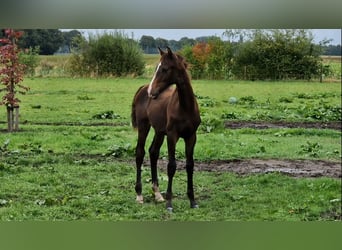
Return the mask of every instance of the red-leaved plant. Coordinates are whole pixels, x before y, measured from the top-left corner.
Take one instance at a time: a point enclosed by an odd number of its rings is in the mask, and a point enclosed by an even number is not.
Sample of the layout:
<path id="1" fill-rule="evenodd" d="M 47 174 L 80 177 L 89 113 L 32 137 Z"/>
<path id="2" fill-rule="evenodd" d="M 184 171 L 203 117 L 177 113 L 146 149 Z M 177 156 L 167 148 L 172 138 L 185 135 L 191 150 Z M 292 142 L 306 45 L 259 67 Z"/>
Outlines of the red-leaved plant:
<path id="1" fill-rule="evenodd" d="M 0 83 L 4 87 L 0 88 L 0 92 L 6 91 L 0 102 L 0 105 L 5 105 L 10 108 L 17 107 L 20 100 L 16 97 L 16 93 L 24 94 L 29 88 L 20 84 L 23 79 L 24 73 L 25 65 L 19 62 L 19 54 L 20 50 L 16 44 L 17 40 L 22 36 L 23 32 L 17 31 L 12 30 L 14 29 L 4 29 L 5 37 L 0 39 Z"/>
<path id="2" fill-rule="evenodd" d="M 29 88 L 19 83 L 23 80 L 25 65 L 19 62 L 19 49 L 16 43 L 23 33 L 12 29 L 4 29 L 5 38 L 0 38 L 0 92 L 6 92 L 0 101 L 0 105 L 4 105 L 7 107 L 7 111 L 8 131 L 10 132 L 15 131 L 19 129 L 19 104 L 20 100 L 16 97 L 16 93 L 25 94 L 29 89 Z"/>

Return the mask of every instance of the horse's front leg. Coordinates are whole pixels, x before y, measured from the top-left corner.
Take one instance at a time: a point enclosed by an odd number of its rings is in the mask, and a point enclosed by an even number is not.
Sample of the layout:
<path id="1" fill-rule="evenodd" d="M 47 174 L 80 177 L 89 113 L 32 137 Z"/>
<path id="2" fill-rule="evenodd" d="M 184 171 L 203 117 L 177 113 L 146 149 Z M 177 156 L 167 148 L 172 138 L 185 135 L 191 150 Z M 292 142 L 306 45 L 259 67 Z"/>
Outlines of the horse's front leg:
<path id="1" fill-rule="evenodd" d="M 153 141 L 149 149 L 150 159 L 151 168 L 152 184 L 152 189 L 154 193 L 156 202 L 162 202 L 165 200 L 164 199 L 159 190 L 158 178 L 157 171 L 157 163 L 159 156 L 161 144 L 162 146 L 164 139 L 164 134 L 156 133 L 154 137 Z"/>
<path id="2" fill-rule="evenodd" d="M 190 201 L 190 207 L 193 208 L 198 208 L 198 206 L 195 200 L 193 186 L 193 176 L 194 162 L 193 158 L 194 148 L 196 141 L 196 134 L 195 134 L 189 138 L 185 139 L 185 145 L 186 161 L 187 181 L 187 194 Z"/>
<path id="3" fill-rule="evenodd" d="M 168 211 L 172 212 L 173 207 L 172 206 L 172 186 L 173 178 L 175 174 L 176 170 L 176 165 L 175 152 L 176 144 L 178 140 L 178 136 L 174 134 L 168 134 L 167 139 L 168 153 L 169 161 L 167 166 L 168 182 L 167 190 L 166 195 L 166 207 Z"/>

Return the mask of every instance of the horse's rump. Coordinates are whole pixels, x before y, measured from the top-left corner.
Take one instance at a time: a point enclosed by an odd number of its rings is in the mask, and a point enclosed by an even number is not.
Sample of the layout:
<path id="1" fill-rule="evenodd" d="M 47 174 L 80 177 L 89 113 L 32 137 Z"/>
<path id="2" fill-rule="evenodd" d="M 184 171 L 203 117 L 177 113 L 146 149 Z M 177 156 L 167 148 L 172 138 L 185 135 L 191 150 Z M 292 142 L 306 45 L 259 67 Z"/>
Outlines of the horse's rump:
<path id="1" fill-rule="evenodd" d="M 135 94 L 133 99 L 131 113 L 131 120 L 133 128 L 137 128 L 138 127 L 137 114 L 137 103 L 138 105 L 139 103 L 138 108 L 142 105 L 141 104 L 143 101 L 148 99 L 147 91 L 148 85 L 144 85 L 140 87 Z M 143 106 L 145 106 L 144 104 Z"/>

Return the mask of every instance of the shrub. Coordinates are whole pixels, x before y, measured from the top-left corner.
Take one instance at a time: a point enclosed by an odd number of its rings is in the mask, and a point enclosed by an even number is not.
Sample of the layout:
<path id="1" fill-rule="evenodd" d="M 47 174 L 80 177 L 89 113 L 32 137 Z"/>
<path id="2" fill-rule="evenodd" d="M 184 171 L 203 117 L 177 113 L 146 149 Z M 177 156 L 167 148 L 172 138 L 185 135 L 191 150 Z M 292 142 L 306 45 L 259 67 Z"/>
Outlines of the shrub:
<path id="1" fill-rule="evenodd" d="M 251 105 L 255 103 L 256 101 L 256 99 L 252 96 L 244 96 L 240 98 L 238 103 L 241 104 L 247 104 Z"/>
<path id="2" fill-rule="evenodd" d="M 231 65 L 233 54 L 233 48 L 230 42 L 225 42 L 217 38 L 213 37 L 207 42 L 200 42 L 193 46 L 186 46 L 182 49 L 181 53 L 187 60 L 191 65 L 190 69 L 192 77 L 195 79 L 203 78 L 216 79 L 228 79 L 231 75 Z"/>
<path id="3" fill-rule="evenodd" d="M 307 141 L 307 144 L 303 145 L 301 145 L 301 151 L 299 151 L 299 153 L 309 155 L 307 156 L 314 157 L 318 157 L 320 152 L 321 152 L 322 146 L 317 142 L 313 142 Z"/>
<path id="4" fill-rule="evenodd" d="M 203 113 L 201 116 L 202 121 L 200 127 L 200 129 L 202 132 L 209 133 L 213 132 L 214 130 L 221 129 L 223 128 L 223 124 L 222 120 L 211 114 Z"/>
<path id="5" fill-rule="evenodd" d="M 145 65 L 142 52 L 137 42 L 132 39 L 130 39 L 123 34 L 118 32 L 112 33 L 105 33 L 101 35 L 90 35 L 89 39 L 87 40 L 81 37 L 77 37 L 74 43 L 76 50 L 73 51 L 73 55 L 70 61 L 69 68 L 71 75 L 88 76 L 96 76 L 103 77 L 112 76 L 133 75 L 135 76 L 142 75 L 145 67 Z"/>
<path id="6" fill-rule="evenodd" d="M 38 66 L 39 62 L 39 56 L 38 58 L 39 52 L 39 47 L 35 47 L 35 48 L 30 47 L 30 48 L 20 52 L 19 55 L 19 62 L 25 65 L 25 72 L 24 70 L 25 75 L 34 76 L 35 74 L 35 68 Z"/>
<path id="7" fill-rule="evenodd" d="M 319 46 L 313 44 L 313 38 L 309 33 L 304 30 L 256 30 L 252 36 L 252 40 L 246 42 L 240 45 L 235 58 L 235 63 L 233 69 L 235 76 L 241 79 L 260 80 L 270 79 L 274 80 L 291 79 L 305 79 L 309 80 L 320 75 L 321 67 L 321 60 L 320 56 L 321 50 Z"/>
<path id="8" fill-rule="evenodd" d="M 301 115 L 306 118 L 310 118 L 314 120 L 318 120 L 326 122 L 333 121 L 341 121 L 342 110 L 341 106 L 334 106 L 326 104 L 327 103 L 320 102 L 319 105 L 307 104 L 301 106 L 298 111 L 300 115 Z"/>
<path id="9" fill-rule="evenodd" d="M 118 114 L 114 113 L 114 111 L 107 111 L 105 112 L 93 115 L 93 119 L 117 119 L 122 117 Z"/>

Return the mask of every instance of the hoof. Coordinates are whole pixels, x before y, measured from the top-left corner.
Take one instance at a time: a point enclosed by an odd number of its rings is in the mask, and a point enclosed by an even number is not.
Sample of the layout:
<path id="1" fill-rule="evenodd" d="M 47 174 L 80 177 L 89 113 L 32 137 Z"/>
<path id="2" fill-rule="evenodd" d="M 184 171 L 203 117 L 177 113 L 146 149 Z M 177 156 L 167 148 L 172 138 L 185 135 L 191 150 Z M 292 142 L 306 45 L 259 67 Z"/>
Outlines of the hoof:
<path id="1" fill-rule="evenodd" d="M 197 204 L 195 204 L 190 206 L 192 207 L 190 208 L 197 209 L 199 208 L 199 205 Z"/>
<path id="2" fill-rule="evenodd" d="M 155 195 L 155 200 L 157 203 L 161 203 L 165 201 L 163 197 L 160 192 L 156 192 Z"/>
<path id="3" fill-rule="evenodd" d="M 139 204 L 143 204 L 144 203 L 143 198 L 143 196 L 141 195 L 137 195 L 136 200 L 137 203 Z"/>
<path id="4" fill-rule="evenodd" d="M 172 213 L 173 212 L 173 208 L 172 207 L 168 207 L 166 208 L 169 213 Z"/>
<path id="5" fill-rule="evenodd" d="M 191 200 L 193 201 L 190 201 L 190 208 L 195 208 L 195 209 L 199 208 L 199 207 L 196 201 L 195 200 Z"/>

